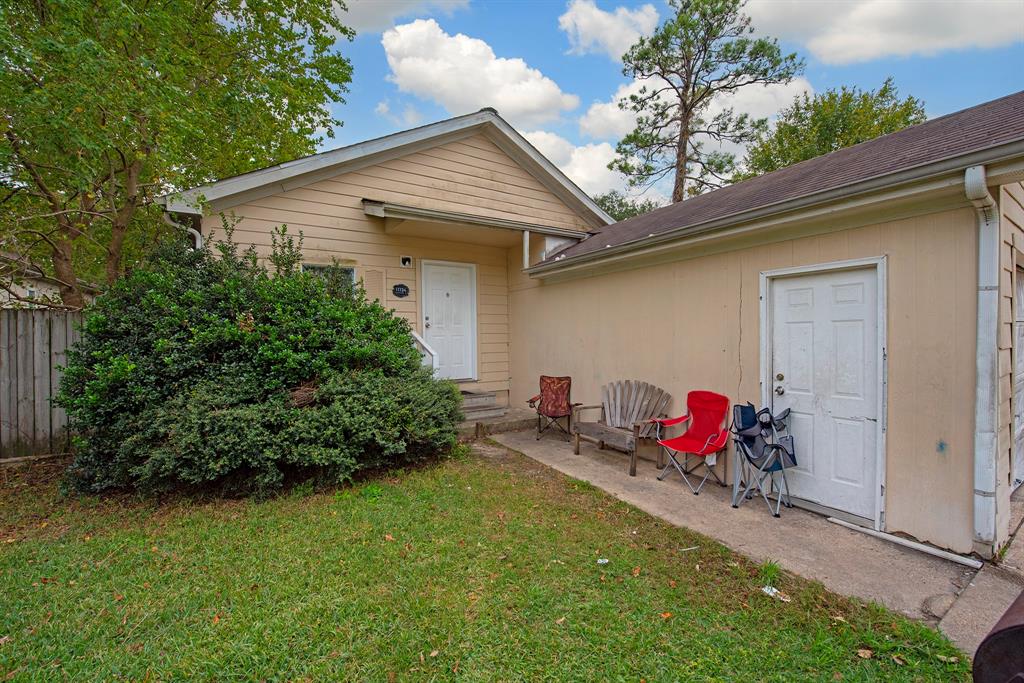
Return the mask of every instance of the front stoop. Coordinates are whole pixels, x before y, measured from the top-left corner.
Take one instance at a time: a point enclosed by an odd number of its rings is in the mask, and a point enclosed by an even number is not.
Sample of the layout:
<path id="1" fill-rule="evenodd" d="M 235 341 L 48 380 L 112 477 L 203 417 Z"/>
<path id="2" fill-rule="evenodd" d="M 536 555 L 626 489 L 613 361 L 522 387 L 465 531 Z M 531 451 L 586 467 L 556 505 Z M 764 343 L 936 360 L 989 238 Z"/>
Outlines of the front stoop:
<path id="1" fill-rule="evenodd" d="M 501 408 L 501 414 L 495 415 L 467 414 L 467 420 L 459 424 L 459 440 L 464 442 L 486 437 L 490 435 L 513 431 L 519 431 L 535 428 L 536 422 L 536 413 L 531 410 L 520 408 Z"/>

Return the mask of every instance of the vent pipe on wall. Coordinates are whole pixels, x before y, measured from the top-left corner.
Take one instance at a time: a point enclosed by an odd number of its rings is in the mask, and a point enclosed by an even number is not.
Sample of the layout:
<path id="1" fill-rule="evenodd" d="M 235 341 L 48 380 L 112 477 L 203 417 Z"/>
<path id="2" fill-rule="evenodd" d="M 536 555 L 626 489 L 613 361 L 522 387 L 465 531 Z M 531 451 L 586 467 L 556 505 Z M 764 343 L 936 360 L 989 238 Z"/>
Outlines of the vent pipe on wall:
<path id="1" fill-rule="evenodd" d="M 980 165 L 966 168 L 964 181 L 966 198 L 971 201 L 976 211 L 978 248 L 976 358 L 976 383 L 975 406 L 973 528 L 975 550 L 987 558 L 995 553 L 996 531 L 996 499 L 999 417 L 998 382 L 999 378 L 998 355 L 1000 239 L 998 206 L 988 190 L 985 167 Z"/>

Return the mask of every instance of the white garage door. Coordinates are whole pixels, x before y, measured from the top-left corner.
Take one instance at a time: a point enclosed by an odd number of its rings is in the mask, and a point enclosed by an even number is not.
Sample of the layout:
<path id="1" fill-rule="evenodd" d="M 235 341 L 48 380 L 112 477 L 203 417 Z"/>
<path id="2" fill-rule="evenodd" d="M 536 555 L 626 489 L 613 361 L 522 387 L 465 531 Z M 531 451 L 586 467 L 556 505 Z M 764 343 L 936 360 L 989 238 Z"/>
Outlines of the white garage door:
<path id="1" fill-rule="evenodd" d="M 874 267 L 774 278 L 770 290 L 772 348 L 770 378 L 774 413 L 788 407 L 793 411 L 790 423 L 796 444 L 798 467 L 787 472 L 792 496 L 870 520 L 875 518 L 877 479 L 878 391 L 877 343 L 878 339 L 877 278 Z"/>

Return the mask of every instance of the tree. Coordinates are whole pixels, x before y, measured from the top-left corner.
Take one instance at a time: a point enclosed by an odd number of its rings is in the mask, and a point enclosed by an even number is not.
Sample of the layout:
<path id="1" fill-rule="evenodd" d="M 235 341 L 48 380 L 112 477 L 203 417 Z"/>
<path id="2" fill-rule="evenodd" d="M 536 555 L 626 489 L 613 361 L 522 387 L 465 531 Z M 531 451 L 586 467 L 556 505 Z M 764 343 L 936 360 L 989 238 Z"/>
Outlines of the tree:
<path id="1" fill-rule="evenodd" d="M 831 89 L 811 97 L 806 93 L 795 98 L 791 106 L 781 111 L 773 128 L 760 134 L 748 147 L 743 171 L 737 176 L 739 180 L 753 177 L 924 122 L 926 118 L 923 102 L 911 96 L 901 99 L 893 79 L 889 77 L 878 90 L 863 91 L 858 88 L 842 86 L 839 90 Z"/>
<path id="2" fill-rule="evenodd" d="M 675 12 L 651 37 L 642 37 L 623 57 L 623 74 L 637 79 L 642 87 L 619 104 L 637 115 L 636 127 L 617 144 L 617 157 L 608 167 L 625 173 L 633 186 L 648 186 L 674 173 L 672 202 L 680 202 L 687 196 L 718 187 L 727 182 L 736 165 L 735 155 L 720 149 L 707 149 L 707 145 L 742 144 L 753 138 L 768 123 L 763 119 L 754 119 L 723 104 L 723 98 L 746 88 L 788 82 L 802 71 L 804 63 L 793 54 L 783 55 L 775 39 L 750 37 L 753 32 L 750 20 L 742 11 L 745 0 L 669 0 Z M 712 105 L 719 109 L 712 114 Z"/>
<path id="3" fill-rule="evenodd" d="M 317 144 L 316 133 L 336 125 L 328 105 L 340 101 L 351 76 L 351 64 L 333 48 L 339 37 L 352 37 L 352 32 L 340 23 L 332 0 L 150 0 L 40 0 L 0 5 L 0 193 L 0 249 L 41 268 L 58 280 L 64 305 L 82 306 L 81 277 L 114 283 L 125 271 L 125 255 L 160 231 L 159 214 L 152 201 L 161 194 L 313 152 Z"/>
<path id="4" fill-rule="evenodd" d="M 616 190 L 611 191 L 598 195 L 593 198 L 596 204 L 617 221 L 621 221 L 648 213 L 660 207 L 659 203 L 652 199 L 631 198 Z"/>

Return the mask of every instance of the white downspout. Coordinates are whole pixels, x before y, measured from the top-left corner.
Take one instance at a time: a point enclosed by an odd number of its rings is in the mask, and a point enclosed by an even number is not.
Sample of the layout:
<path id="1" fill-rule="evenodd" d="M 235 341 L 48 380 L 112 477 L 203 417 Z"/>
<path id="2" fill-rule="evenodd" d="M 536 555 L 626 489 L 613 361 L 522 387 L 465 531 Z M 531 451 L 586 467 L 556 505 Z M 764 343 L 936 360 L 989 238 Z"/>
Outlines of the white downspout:
<path id="1" fill-rule="evenodd" d="M 200 232 L 192 227 L 181 224 L 173 220 L 167 211 L 162 211 L 162 217 L 164 222 L 173 227 L 186 231 L 193 239 L 195 249 L 201 249 L 203 245 L 203 238 Z"/>
<path id="2" fill-rule="evenodd" d="M 988 558 L 995 552 L 996 528 L 996 495 L 999 421 L 998 380 L 998 353 L 1000 241 L 998 207 L 987 188 L 985 167 L 980 165 L 966 168 L 964 182 L 966 196 L 974 206 L 976 212 L 978 236 L 975 426 L 974 449 L 974 493 L 973 497 L 975 550 Z"/>

